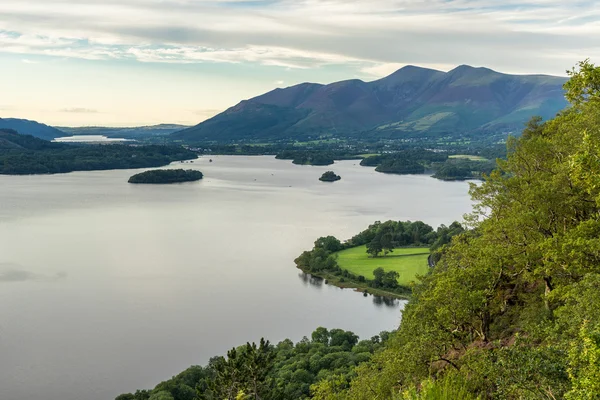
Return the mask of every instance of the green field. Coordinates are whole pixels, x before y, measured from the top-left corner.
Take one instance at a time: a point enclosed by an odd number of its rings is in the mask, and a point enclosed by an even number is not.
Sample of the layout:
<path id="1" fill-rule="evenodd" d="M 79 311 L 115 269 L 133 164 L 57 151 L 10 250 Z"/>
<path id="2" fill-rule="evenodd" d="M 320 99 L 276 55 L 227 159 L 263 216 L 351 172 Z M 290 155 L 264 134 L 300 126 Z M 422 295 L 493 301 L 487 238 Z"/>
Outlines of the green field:
<path id="1" fill-rule="evenodd" d="M 489 160 L 485 158 L 480 156 L 470 155 L 452 155 L 448 157 L 452 159 L 466 159 L 472 161 L 487 161 Z"/>
<path id="2" fill-rule="evenodd" d="M 430 252 L 428 248 L 398 248 L 384 257 L 382 255 L 376 258 L 369 257 L 366 251 L 366 246 L 360 246 L 338 252 L 338 263 L 340 267 L 358 276 L 362 275 L 369 279 L 374 279 L 372 271 L 381 266 L 385 271 L 396 270 L 400 275 L 398 281 L 401 285 L 406 285 L 415 280 L 415 275 L 425 275 L 428 271 L 428 264 L 427 259 Z"/>

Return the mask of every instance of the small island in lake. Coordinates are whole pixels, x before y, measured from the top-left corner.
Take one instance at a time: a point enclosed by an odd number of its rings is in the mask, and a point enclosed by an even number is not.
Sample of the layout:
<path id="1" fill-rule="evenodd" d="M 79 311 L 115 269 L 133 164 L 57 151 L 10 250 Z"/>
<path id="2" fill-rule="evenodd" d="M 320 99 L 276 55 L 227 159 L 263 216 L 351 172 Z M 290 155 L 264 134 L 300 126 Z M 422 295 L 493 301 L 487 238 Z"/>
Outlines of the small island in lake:
<path id="1" fill-rule="evenodd" d="M 136 184 L 167 184 L 176 183 L 197 181 L 203 178 L 202 172 L 194 170 L 173 169 L 175 170 L 152 170 L 137 174 L 131 177 L 128 182 Z"/>
<path id="2" fill-rule="evenodd" d="M 320 181 L 327 182 L 333 182 L 341 180 L 341 178 L 338 174 L 337 176 L 333 171 L 326 171 L 319 179 Z"/>

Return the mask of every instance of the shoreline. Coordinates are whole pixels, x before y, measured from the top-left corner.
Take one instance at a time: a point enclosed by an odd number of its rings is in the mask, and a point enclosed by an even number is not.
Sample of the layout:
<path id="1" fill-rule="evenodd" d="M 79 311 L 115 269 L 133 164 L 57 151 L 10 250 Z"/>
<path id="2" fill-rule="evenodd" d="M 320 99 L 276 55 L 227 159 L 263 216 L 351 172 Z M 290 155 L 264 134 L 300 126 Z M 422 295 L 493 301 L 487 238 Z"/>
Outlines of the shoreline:
<path id="1" fill-rule="evenodd" d="M 408 286 L 400 286 L 401 289 L 406 290 L 406 294 L 398 293 L 371 287 L 365 282 L 358 282 L 345 277 L 343 282 L 341 281 L 342 277 L 328 273 L 317 273 L 311 272 L 298 266 L 296 266 L 299 270 L 308 275 L 320 278 L 326 281 L 325 283 L 343 289 L 354 289 L 355 292 L 362 293 L 366 293 L 378 296 L 400 300 L 409 300 L 413 291 Z"/>

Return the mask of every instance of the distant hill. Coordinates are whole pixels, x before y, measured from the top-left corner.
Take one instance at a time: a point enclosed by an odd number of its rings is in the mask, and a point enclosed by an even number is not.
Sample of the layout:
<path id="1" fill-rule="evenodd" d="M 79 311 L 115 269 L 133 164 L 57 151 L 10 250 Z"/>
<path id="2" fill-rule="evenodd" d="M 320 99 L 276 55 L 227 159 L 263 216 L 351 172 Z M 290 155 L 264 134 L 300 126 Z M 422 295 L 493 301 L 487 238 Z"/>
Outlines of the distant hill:
<path id="1" fill-rule="evenodd" d="M 136 127 L 59 127 L 60 130 L 72 135 L 102 135 L 111 138 L 139 139 L 147 137 L 162 136 L 170 135 L 171 133 L 182 130 L 189 127 L 184 125 L 170 124 L 160 124 L 160 125 Z"/>
<path id="2" fill-rule="evenodd" d="M 495 133 L 521 129 L 524 122 L 534 115 L 550 118 L 567 105 L 562 87 L 567 78 L 539 75 L 507 75 L 484 68 L 476 68 L 464 65 L 446 73 L 439 71 L 412 66 L 405 67 L 385 78 L 371 82 L 349 80 L 325 85 L 306 83 L 282 89 L 276 89 L 263 95 L 244 101 L 216 116 L 195 126 L 173 134 L 172 138 L 188 141 L 291 138 L 302 139 L 323 135 L 342 136 L 366 135 L 384 137 L 426 136 L 473 132 L 488 132 Z"/>
<path id="3" fill-rule="evenodd" d="M 17 131 L 9 129 L 0 129 L 0 154 L 8 150 L 37 150 L 54 149 L 65 148 L 65 145 L 51 142 L 28 135 L 19 134 Z"/>
<path id="4" fill-rule="evenodd" d="M 6 118 L 0 118 L 0 129 L 10 129 L 16 131 L 20 134 L 27 135 L 32 135 L 32 136 L 47 140 L 51 140 L 59 137 L 70 136 L 62 131 L 53 127 L 34 121 L 24 119 Z"/>

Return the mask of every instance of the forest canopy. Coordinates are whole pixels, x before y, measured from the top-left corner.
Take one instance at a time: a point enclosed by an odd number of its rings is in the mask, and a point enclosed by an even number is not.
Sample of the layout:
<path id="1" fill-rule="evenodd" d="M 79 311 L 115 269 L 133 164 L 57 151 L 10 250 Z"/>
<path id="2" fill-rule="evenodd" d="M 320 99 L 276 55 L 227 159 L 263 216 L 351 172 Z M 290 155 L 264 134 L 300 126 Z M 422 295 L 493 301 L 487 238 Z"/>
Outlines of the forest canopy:
<path id="1" fill-rule="evenodd" d="M 75 171 L 84 171 L 160 167 L 175 161 L 188 160 L 198 158 L 196 153 L 177 146 L 107 144 L 97 145 L 76 145 L 50 142 L 27 135 L 21 135 L 16 132 L 6 130 L 0 132 L 0 174 L 15 175 L 65 173 Z"/>

